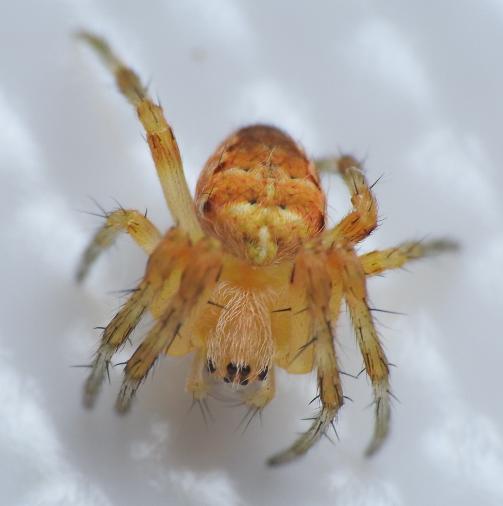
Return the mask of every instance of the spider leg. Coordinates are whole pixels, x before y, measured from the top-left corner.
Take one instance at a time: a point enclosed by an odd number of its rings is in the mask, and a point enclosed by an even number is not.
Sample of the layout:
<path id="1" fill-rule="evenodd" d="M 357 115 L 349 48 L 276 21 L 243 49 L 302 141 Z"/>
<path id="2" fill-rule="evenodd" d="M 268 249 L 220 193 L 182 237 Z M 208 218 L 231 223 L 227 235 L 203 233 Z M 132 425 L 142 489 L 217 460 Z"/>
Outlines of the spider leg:
<path id="1" fill-rule="evenodd" d="M 86 382 L 84 392 L 84 401 L 87 406 L 92 406 L 108 369 L 112 357 L 128 339 L 147 309 L 152 311 L 165 304 L 177 291 L 180 283 L 180 279 L 188 261 L 190 246 L 186 234 L 177 229 L 171 229 L 159 243 L 151 255 L 143 279 L 119 311 L 105 328 L 102 335 L 101 343 L 95 355 L 91 365 L 91 373 Z"/>
<path id="2" fill-rule="evenodd" d="M 116 408 L 119 412 L 127 411 L 136 392 L 161 354 L 170 353 L 171 345 L 182 347 L 186 352 L 190 351 L 195 347 L 190 345 L 192 338 L 190 330 L 192 326 L 194 317 L 198 315 L 198 310 L 206 305 L 209 293 L 219 277 L 221 256 L 218 249 L 214 249 L 211 242 L 203 240 L 194 246 L 189 260 L 179 282 L 179 288 L 169 304 L 128 361 L 125 366 L 123 382 L 117 399 Z M 202 361 L 202 355 L 196 360 Z"/>
<path id="3" fill-rule="evenodd" d="M 317 328 L 315 344 L 315 363 L 317 370 L 319 396 L 321 403 L 321 409 L 314 418 L 310 428 L 297 439 L 292 446 L 268 459 L 268 465 L 279 465 L 290 461 L 307 452 L 326 432 L 333 422 L 344 401 L 340 376 L 330 320 L 335 323 L 339 314 L 342 297 L 342 283 L 336 282 L 338 277 L 336 267 L 332 272 L 333 277 L 332 289 L 329 300 L 329 305 L 327 309 L 329 318 L 325 317 L 325 311 L 316 315 Z"/>
<path id="4" fill-rule="evenodd" d="M 91 266 L 102 252 L 109 248 L 115 241 L 120 232 L 124 232 L 130 235 L 137 244 L 149 255 L 151 254 L 161 239 L 161 235 L 157 228 L 150 221 L 147 217 L 135 210 L 119 209 L 108 214 L 105 223 L 96 233 L 84 252 L 79 265 L 76 278 L 79 282 L 83 281 L 87 275 Z"/>
<path id="5" fill-rule="evenodd" d="M 267 370 L 264 379 L 260 383 L 258 388 L 253 394 L 246 397 L 245 400 L 245 404 L 252 408 L 258 409 L 259 411 L 263 409 L 274 397 L 275 393 L 275 374 L 274 367 L 270 366 Z"/>
<path id="6" fill-rule="evenodd" d="M 146 378 L 148 373 L 160 355 L 168 350 L 170 345 L 177 336 L 181 325 L 182 318 L 182 306 L 174 307 L 160 320 L 151 329 L 126 364 L 124 371 L 124 379 L 117 399 L 116 406 L 117 411 L 123 413 L 129 409 L 131 401 L 140 385 Z"/>
<path id="7" fill-rule="evenodd" d="M 363 267 L 366 276 L 379 274 L 387 270 L 402 267 L 406 262 L 424 257 L 430 257 L 445 252 L 454 251 L 458 249 L 458 244 L 453 241 L 444 239 L 425 242 L 415 241 L 406 242 L 396 247 L 378 251 L 373 251 L 359 257 Z"/>
<path id="8" fill-rule="evenodd" d="M 317 366 L 317 370 L 319 394 L 322 406 L 308 430 L 297 439 L 292 446 L 268 459 L 267 463 L 273 466 L 285 463 L 293 460 L 307 452 L 327 431 L 343 403 L 342 387 L 330 325 L 328 321 L 318 332 L 315 347 L 315 358 Z"/>
<path id="9" fill-rule="evenodd" d="M 362 165 L 354 158 L 348 154 L 336 159 L 329 159 L 317 162 L 317 167 L 322 170 L 329 170 L 334 171 L 341 175 L 350 193 L 353 206 L 353 210 L 347 215 L 332 229 L 325 232 L 322 237 L 322 243 L 325 248 L 329 248 L 336 242 L 343 244 L 356 243 L 362 240 L 370 234 L 377 226 L 377 204 L 371 190 L 373 188 L 367 184 Z"/>
<path id="10" fill-rule="evenodd" d="M 126 302 L 117 314 L 105 328 L 103 332 L 101 343 L 95 355 L 91 365 L 91 372 L 85 384 L 84 391 L 84 402 L 86 406 L 91 407 L 94 403 L 97 394 L 108 370 L 112 356 L 126 341 L 140 320 L 151 301 L 153 297 L 154 291 L 152 285 L 147 282 L 143 281 Z"/>
<path id="11" fill-rule="evenodd" d="M 139 119 L 145 130 L 148 143 L 168 206 L 175 220 L 189 235 L 193 241 L 202 238 L 203 234 L 196 216 L 193 203 L 183 171 L 183 167 L 177 143 L 172 130 L 165 118 L 161 107 L 152 100 L 147 90 L 134 71 L 127 67 L 116 55 L 105 40 L 88 32 L 79 32 L 78 37 L 85 41 L 101 58 L 109 70 L 114 74 L 119 90 L 136 109 Z"/>
<path id="12" fill-rule="evenodd" d="M 389 365 L 374 325 L 372 315 L 367 302 L 367 296 L 365 274 L 359 259 L 353 250 L 340 250 L 336 253 L 341 257 L 342 272 L 344 295 L 350 314 L 360 350 L 363 356 L 366 371 L 373 385 L 375 412 L 375 425 L 373 437 L 366 451 L 367 456 L 374 454 L 380 447 L 384 441 L 389 431 L 390 413 Z"/>
<path id="13" fill-rule="evenodd" d="M 209 386 L 205 375 L 205 371 L 208 367 L 206 349 L 201 347 L 195 354 L 189 375 L 187 379 L 186 388 L 187 391 L 192 394 L 194 401 L 200 401 L 206 397 L 209 389 Z"/>

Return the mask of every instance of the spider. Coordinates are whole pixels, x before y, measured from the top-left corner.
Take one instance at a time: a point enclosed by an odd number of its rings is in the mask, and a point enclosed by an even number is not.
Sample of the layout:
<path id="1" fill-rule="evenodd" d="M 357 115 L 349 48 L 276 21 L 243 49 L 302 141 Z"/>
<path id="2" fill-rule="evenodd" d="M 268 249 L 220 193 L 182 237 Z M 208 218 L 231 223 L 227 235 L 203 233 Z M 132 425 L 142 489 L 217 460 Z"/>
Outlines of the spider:
<path id="1" fill-rule="evenodd" d="M 83 254 L 77 277 L 81 282 L 98 256 L 124 231 L 148 254 L 145 275 L 104 330 L 84 388 L 85 403 L 92 407 L 114 354 L 124 345 L 144 314 L 150 312 L 155 322 L 124 366 L 124 377 L 115 407 L 124 413 L 155 362 L 164 354 L 178 356 L 193 353 L 193 362 L 185 387 L 196 402 L 204 403 L 214 381 L 222 381 L 243 392 L 245 405 L 260 412 L 275 395 L 275 367 L 299 375 L 316 369 L 320 407 L 308 430 L 288 448 L 267 460 L 271 466 L 290 461 L 308 451 L 332 425 L 344 401 L 333 331 L 343 299 L 349 311 L 366 372 L 372 384 L 375 410 L 375 431 L 366 452 L 370 456 L 381 446 L 389 431 L 390 411 L 389 364 L 376 331 L 367 295 L 366 278 L 403 266 L 405 262 L 456 248 L 452 241 L 407 242 L 391 248 L 358 255 L 355 249 L 378 225 L 377 204 L 360 162 L 350 155 L 312 161 L 289 135 L 275 127 L 264 125 L 247 126 L 228 136 L 208 160 L 198 180 L 194 200 L 189 192 L 177 143 L 160 105 L 154 102 L 136 74 L 118 58 L 104 39 L 85 31 L 78 36 L 94 49 L 114 76 L 119 89 L 134 108 L 142 124 L 167 204 L 176 224 L 163 235 L 144 214 L 123 208 L 110 212 Z M 333 228 L 326 228 L 326 198 L 317 173 L 327 171 L 341 175 L 351 195 L 352 210 Z"/>

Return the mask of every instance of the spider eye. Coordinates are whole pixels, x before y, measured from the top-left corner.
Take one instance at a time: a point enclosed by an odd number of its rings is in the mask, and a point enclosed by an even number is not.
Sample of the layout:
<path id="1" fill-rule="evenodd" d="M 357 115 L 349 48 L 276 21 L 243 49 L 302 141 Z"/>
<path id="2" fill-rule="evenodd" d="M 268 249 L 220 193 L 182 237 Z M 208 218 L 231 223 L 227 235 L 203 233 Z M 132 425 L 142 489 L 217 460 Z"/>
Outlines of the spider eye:
<path id="1" fill-rule="evenodd" d="M 235 375 L 237 372 L 238 369 L 235 363 L 229 363 L 227 366 L 227 371 L 230 376 L 235 376 Z"/>
<path id="2" fill-rule="evenodd" d="M 225 383 L 230 383 L 236 381 L 241 385 L 246 386 L 249 382 L 248 377 L 251 371 L 251 367 L 249 365 L 239 366 L 234 363 L 229 363 L 226 368 L 228 374 L 224 378 Z"/>
<path id="3" fill-rule="evenodd" d="M 251 371 L 251 367 L 248 365 L 246 365 L 240 368 L 240 384 L 244 386 L 248 384 L 250 382 L 249 381 L 248 377 Z"/>

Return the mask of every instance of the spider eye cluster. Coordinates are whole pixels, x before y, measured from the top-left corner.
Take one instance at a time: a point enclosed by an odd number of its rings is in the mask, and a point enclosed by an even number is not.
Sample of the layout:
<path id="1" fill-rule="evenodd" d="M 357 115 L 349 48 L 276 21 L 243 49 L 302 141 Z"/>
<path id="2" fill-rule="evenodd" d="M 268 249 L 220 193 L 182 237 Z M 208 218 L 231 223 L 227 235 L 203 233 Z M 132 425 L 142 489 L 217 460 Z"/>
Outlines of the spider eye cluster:
<path id="1" fill-rule="evenodd" d="M 252 373 L 252 369 L 249 364 L 241 365 L 229 361 L 224 370 L 224 375 L 222 379 L 226 383 L 232 383 L 247 386 L 250 380 L 257 379 L 263 382 L 266 378 L 268 373 L 268 368 L 266 367 L 259 372 L 254 379 Z M 208 359 L 207 364 L 207 369 L 210 374 L 215 374 L 218 370 L 213 360 Z"/>

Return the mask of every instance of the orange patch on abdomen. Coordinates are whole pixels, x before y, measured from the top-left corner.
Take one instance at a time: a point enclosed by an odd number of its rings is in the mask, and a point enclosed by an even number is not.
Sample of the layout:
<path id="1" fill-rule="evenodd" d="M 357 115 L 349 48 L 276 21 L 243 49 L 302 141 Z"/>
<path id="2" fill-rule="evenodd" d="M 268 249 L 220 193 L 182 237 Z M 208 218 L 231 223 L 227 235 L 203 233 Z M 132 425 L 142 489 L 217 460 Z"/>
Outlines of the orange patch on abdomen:
<path id="1" fill-rule="evenodd" d="M 319 184 L 319 179 L 313 164 L 294 140 L 281 130 L 268 126 L 258 125 L 241 129 L 224 141 L 208 161 L 198 181 L 196 192 L 196 204 L 199 219 L 205 231 L 219 239 L 228 251 L 255 264 L 261 265 L 292 257 L 303 241 L 317 234 L 325 227 L 325 198 Z"/>

